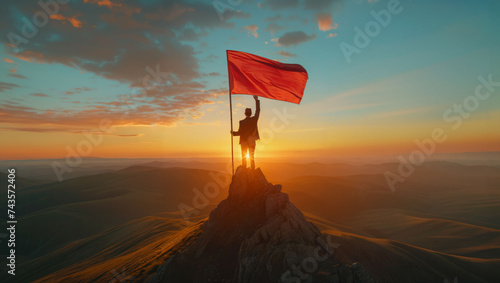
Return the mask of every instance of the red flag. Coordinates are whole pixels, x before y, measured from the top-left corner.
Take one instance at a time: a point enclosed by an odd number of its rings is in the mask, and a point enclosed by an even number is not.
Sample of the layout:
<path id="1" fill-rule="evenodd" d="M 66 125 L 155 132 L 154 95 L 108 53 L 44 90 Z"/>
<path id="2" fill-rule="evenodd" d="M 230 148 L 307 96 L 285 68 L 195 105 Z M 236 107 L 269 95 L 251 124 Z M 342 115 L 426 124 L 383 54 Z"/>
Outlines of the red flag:
<path id="1" fill-rule="evenodd" d="M 286 64 L 248 53 L 229 50 L 227 50 L 227 54 L 229 78 L 229 84 L 230 94 L 246 94 L 255 95 L 272 99 L 290 102 L 300 104 L 308 77 L 307 71 L 301 65 L 295 64 Z"/>

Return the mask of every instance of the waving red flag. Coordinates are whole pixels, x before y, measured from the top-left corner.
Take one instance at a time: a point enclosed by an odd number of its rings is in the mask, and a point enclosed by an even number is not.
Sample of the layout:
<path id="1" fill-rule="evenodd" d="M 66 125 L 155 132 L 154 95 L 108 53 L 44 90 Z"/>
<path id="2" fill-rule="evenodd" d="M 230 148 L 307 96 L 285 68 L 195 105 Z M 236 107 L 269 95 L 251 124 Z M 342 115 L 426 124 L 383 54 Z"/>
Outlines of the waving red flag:
<path id="1" fill-rule="evenodd" d="M 248 53 L 229 50 L 227 50 L 227 54 L 229 78 L 229 84 L 230 94 L 244 94 L 255 95 L 272 99 L 290 102 L 300 104 L 308 77 L 307 71 L 301 65 L 295 64 L 286 64 Z"/>

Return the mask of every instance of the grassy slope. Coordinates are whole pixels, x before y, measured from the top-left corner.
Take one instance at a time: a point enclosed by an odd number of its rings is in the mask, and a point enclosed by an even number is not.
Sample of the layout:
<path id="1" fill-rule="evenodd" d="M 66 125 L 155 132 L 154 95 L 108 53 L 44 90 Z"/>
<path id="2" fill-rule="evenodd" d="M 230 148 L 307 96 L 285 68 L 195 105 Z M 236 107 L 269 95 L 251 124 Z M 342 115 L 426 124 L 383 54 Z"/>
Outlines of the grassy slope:
<path id="1" fill-rule="evenodd" d="M 72 241 L 88 237 L 97 233 L 132 220 L 165 212 L 171 212 L 171 218 L 184 218 L 179 212 L 179 204 L 183 203 L 190 207 L 194 206 L 193 201 L 195 196 L 193 189 L 197 188 L 202 191 L 205 185 L 213 182 L 208 171 L 192 169 L 169 168 L 163 169 L 144 167 L 131 167 L 121 171 L 90 176 L 79 177 L 62 182 L 58 182 L 30 187 L 18 192 L 17 199 L 17 208 L 18 220 L 20 224 L 17 230 L 18 237 L 17 252 L 20 257 L 36 257 L 62 247 Z M 216 204 L 227 195 L 226 189 L 221 189 L 220 193 L 211 198 L 207 198 L 209 206 Z M 206 208 L 199 211 L 206 212 Z"/>

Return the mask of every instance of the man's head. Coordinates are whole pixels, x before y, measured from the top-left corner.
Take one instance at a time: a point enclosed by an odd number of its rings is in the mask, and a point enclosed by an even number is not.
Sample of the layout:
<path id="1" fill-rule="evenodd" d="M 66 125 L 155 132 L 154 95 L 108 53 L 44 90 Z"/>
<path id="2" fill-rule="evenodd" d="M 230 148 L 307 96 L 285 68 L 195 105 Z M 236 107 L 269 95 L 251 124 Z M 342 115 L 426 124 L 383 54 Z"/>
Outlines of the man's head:
<path id="1" fill-rule="evenodd" d="M 250 108 L 246 108 L 245 110 L 245 114 L 248 118 L 249 117 L 252 115 L 252 109 Z"/>

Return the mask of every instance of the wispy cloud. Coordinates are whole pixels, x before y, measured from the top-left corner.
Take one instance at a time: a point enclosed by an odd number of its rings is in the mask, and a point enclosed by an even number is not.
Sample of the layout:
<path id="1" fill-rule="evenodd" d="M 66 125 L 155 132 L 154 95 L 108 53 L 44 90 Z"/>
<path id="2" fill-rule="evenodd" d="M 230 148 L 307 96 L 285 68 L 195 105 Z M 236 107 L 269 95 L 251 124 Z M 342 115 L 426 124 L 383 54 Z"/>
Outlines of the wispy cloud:
<path id="1" fill-rule="evenodd" d="M 76 18 L 80 16 L 81 15 L 75 15 L 72 17 L 65 17 L 60 14 L 55 14 L 50 16 L 51 19 L 62 21 L 64 23 L 68 22 L 69 23 L 74 27 L 77 28 L 82 28 L 82 22 Z"/>
<path id="2" fill-rule="evenodd" d="M 3 92 L 7 90 L 11 90 L 11 89 L 16 87 L 20 87 L 19 85 L 11 83 L 1 82 L 0 83 L 0 92 Z"/>
<path id="3" fill-rule="evenodd" d="M 248 34 L 252 34 L 255 38 L 258 38 L 258 32 L 257 34 L 258 26 L 256 25 L 249 25 L 242 27 L 242 30 L 245 30 Z"/>
<path id="4" fill-rule="evenodd" d="M 268 32 L 272 34 L 270 35 L 273 35 L 278 32 L 285 29 L 285 27 L 277 24 L 273 22 L 271 23 L 269 23 L 263 30 Z"/>
<path id="5" fill-rule="evenodd" d="M 413 114 L 422 113 L 424 113 L 440 107 L 438 106 L 434 105 L 432 106 L 420 107 L 404 109 L 399 110 L 387 111 L 382 112 L 371 115 L 369 115 L 369 118 L 389 118 L 405 116 Z"/>
<path id="6" fill-rule="evenodd" d="M 50 96 L 42 93 L 33 93 L 30 95 L 40 97 L 48 97 Z"/>
<path id="7" fill-rule="evenodd" d="M 0 101 L 0 124 L 16 125 L 15 128 L 25 131 L 35 131 L 32 125 L 43 125 L 52 131 L 69 132 L 93 129 L 98 126 L 103 119 L 111 120 L 113 126 L 129 126 L 134 125 L 149 126 L 154 124 L 158 125 L 171 126 L 183 119 L 202 105 L 215 103 L 210 99 L 217 99 L 218 96 L 227 94 L 227 90 L 214 89 L 206 92 L 193 93 L 189 96 L 182 95 L 162 96 L 151 96 L 137 95 L 131 100 L 120 100 L 108 102 L 95 102 L 84 109 L 78 110 L 60 109 L 56 108 L 50 109 L 41 109 L 20 105 L 12 101 Z M 193 119 L 199 119 L 204 113 L 197 112 L 193 115 Z M 47 97 L 42 93 L 33 93 L 32 96 Z"/>
<path id="8" fill-rule="evenodd" d="M 17 74 L 12 73 L 7 75 L 10 77 L 21 79 L 26 79 L 26 77 L 22 75 L 15 73 Z"/>
<path id="9" fill-rule="evenodd" d="M 91 135 L 101 135 L 121 137 L 139 137 L 144 135 L 142 133 L 132 134 L 119 134 L 115 133 L 117 129 L 111 129 L 107 132 L 88 130 L 83 129 L 81 130 L 76 130 L 70 127 L 54 127 L 42 125 L 36 128 L 32 127 L 24 127 L 22 126 L 18 127 L 4 126 L 0 126 L 0 129 L 10 131 L 26 132 L 47 133 L 62 133 L 60 132 L 82 135 L 80 134 Z"/>
<path id="10" fill-rule="evenodd" d="M 284 57 L 290 58 L 291 57 L 297 57 L 297 55 L 289 52 L 287 51 L 280 51 L 279 50 L 278 55 L 280 55 Z"/>
<path id="11" fill-rule="evenodd" d="M 277 14 L 271 17 L 268 17 L 263 20 L 263 22 L 274 21 L 276 21 L 282 19 L 282 16 L 279 14 Z"/>
<path id="12" fill-rule="evenodd" d="M 64 94 L 68 95 L 81 93 L 85 91 L 89 91 L 94 90 L 94 88 L 84 87 L 76 87 L 78 88 L 74 88 L 64 92 Z"/>
<path id="13" fill-rule="evenodd" d="M 283 9 L 290 8 L 298 7 L 299 3 L 299 1 L 297 0 L 264 0 L 261 5 L 261 7 L 266 8 L 268 8 L 272 10 L 279 10 Z"/>
<path id="14" fill-rule="evenodd" d="M 332 8 L 333 4 L 338 3 L 342 4 L 342 0 L 305 0 L 305 8 L 311 10 L 322 11 L 327 10 Z"/>
<path id="15" fill-rule="evenodd" d="M 276 39 L 271 40 L 276 42 L 275 46 L 283 46 L 288 47 L 293 45 L 297 45 L 314 39 L 317 37 L 316 34 L 308 35 L 305 32 L 301 31 L 292 31 L 294 32 L 290 32 L 286 33 L 282 36 Z"/>

